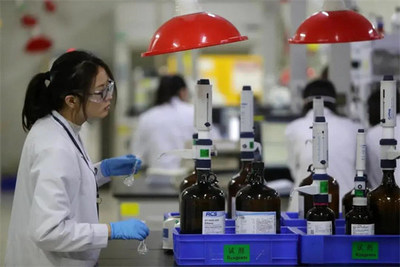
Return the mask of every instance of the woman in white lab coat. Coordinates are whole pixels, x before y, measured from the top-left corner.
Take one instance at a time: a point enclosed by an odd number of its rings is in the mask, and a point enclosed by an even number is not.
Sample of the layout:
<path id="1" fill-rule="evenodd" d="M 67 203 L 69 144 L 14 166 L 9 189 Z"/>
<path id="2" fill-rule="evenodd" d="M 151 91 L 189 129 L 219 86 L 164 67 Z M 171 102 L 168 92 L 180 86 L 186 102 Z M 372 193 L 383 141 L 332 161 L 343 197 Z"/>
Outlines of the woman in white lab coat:
<path id="1" fill-rule="evenodd" d="M 313 123 L 313 112 L 312 108 L 313 98 L 320 95 L 324 101 L 324 113 L 328 126 L 328 152 L 329 164 L 327 173 L 338 181 L 340 194 L 339 202 L 344 195 L 354 187 L 355 166 L 356 152 L 356 136 L 357 130 L 362 127 L 348 118 L 337 115 L 336 110 L 336 92 L 333 84 L 327 80 L 316 80 L 309 83 L 304 90 L 303 95 L 303 117 L 297 119 L 291 122 L 287 127 L 285 133 L 289 158 L 288 162 L 290 171 L 294 181 L 294 188 L 299 186 L 300 182 L 310 174 L 307 172 L 309 164 L 312 164 L 312 131 L 311 127 Z M 294 191 L 288 209 L 291 211 L 298 211 L 298 193 Z"/>
<path id="2" fill-rule="evenodd" d="M 188 103 L 188 97 L 189 93 L 184 79 L 178 75 L 171 75 L 167 76 L 161 76 L 156 95 L 155 106 L 140 115 L 137 128 L 134 132 L 131 150 L 141 157 L 143 164 L 150 168 L 165 169 L 179 169 L 181 160 L 178 156 L 167 155 L 160 157 L 161 154 L 173 150 L 184 148 L 185 142 L 190 141 L 195 130 L 194 125 L 194 106 Z"/>
<path id="3" fill-rule="evenodd" d="M 108 239 L 145 239 L 149 232 L 147 226 L 139 220 L 134 219 L 106 224 L 98 223 L 98 187 L 110 181 L 110 175 L 126 175 L 132 173 L 133 165 L 138 159 L 132 155 L 107 159 L 93 165 L 79 137 L 80 126 L 87 120 L 103 118 L 108 115 L 114 90 L 113 76 L 107 65 L 100 59 L 85 51 L 73 51 L 62 55 L 54 62 L 50 72 L 35 74 L 28 86 L 23 111 L 23 127 L 28 133 L 23 148 L 19 166 L 9 229 L 5 262 L 6 266 L 95 266 L 101 249 L 107 246 Z"/>

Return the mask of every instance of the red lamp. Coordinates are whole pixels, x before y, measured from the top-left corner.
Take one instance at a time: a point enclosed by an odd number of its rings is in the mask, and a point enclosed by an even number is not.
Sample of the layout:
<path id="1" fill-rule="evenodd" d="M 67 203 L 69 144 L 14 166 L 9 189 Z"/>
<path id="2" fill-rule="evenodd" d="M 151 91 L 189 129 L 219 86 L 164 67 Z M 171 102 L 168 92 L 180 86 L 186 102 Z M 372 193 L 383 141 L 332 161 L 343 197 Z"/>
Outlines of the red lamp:
<path id="1" fill-rule="evenodd" d="M 240 41 L 247 40 L 247 36 L 242 36 L 232 23 L 227 20 L 217 15 L 206 12 L 197 12 L 174 17 L 162 25 L 153 36 L 147 51 L 141 54 L 143 57 L 169 53 L 218 45 L 226 44 Z M 177 1 L 177 6 L 182 5 L 182 1 Z"/>
<path id="2" fill-rule="evenodd" d="M 48 50 L 52 45 L 52 41 L 47 37 L 44 35 L 38 35 L 40 36 L 36 36 L 29 39 L 25 46 L 25 50 L 30 53 L 34 53 L 41 52 Z"/>
<path id="3" fill-rule="evenodd" d="M 363 16 L 356 12 L 346 9 L 342 0 L 326 0 L 324 3 L 323 11 L 317 12 L 305 20 L 298 28 L 293 37 L 289 39 L 289 43 L 296 44 L 325 43 L 339 43 L 363 41 L 375 40 L 383 38 L 383 34 L 378 33 L 372 24 Z"/>

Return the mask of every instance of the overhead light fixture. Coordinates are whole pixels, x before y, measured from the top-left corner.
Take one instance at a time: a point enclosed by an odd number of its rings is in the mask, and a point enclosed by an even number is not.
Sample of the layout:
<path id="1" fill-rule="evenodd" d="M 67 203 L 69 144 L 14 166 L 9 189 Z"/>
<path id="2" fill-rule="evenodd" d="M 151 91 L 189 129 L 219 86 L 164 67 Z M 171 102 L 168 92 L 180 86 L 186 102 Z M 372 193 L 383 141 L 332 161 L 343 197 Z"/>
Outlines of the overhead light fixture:
<path id="1" fill-rule="evenodd" d="M 219 45 L 231 43 L 240 41 L 247 40 L 248 36 L 242 36 L 235 26 L 227 20 L 220 16 L 207 12 L 201 11 L 196 1 L 175 0 L 178 15 L 166 22 L 156 31 L 151 40 L 147 51 L 141 54 L 143 57 L 163 54 L 177 52 L 187 50 Z"/>
<path id="2" fill-rule="evenodd" d="M 294 44 L 328 43 L 341 43 L 363 41 L 377 40 L 383 38 L 383 34 L 379 33 L 371 23 L 365 17 L 354 11 L 346 9 L 343 0 L 325 0 L 323 7 L 323 11 L 317 12 L 305 20 L 298 28 L 293 37 L 289 39 L 289 43 Z"/>

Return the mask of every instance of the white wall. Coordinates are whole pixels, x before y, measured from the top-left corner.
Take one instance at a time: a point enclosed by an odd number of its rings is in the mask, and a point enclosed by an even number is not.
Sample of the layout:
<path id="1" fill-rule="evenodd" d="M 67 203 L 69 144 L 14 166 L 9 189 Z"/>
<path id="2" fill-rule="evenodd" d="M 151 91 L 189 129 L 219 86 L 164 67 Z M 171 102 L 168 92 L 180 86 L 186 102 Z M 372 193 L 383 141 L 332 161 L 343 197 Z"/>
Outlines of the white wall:
<path id="1" fill-rule="evenodd" d="M 0 60 L 0 86 L 1 126 L 0 130 L 1 138 L 1 168 L 2 174 L 15 174 L 18 166 L 21 151 L 25 136 L 21 125 L 21 113 L 27 84 L 32 76 L 38 72 L 47 70 L 49 61 L 52 57 L 61 53 L 68 48 L 72 47 L 90 50 L 102 58 L 111 66 L 113 53 L 113 13 L 114 1 L 56 1 L 57 9 L 55 13 L 51 14 L 45 12 L 42 5 L 44 1 L 25 1 L 26 11 L 38 16 L 41 31 L 53 39 L 54 43 L 52 50 L 44 54 L 30 55 L 24 51 L 25 44 L 29 37 L 29 31 L 22 27 L 19 20 L 23 13 L 16 8 L 16 1 L 0 1 L 0 16 L 2 20 L 2 26 L 0 30 L 0 45 L 1 49 Z"/>

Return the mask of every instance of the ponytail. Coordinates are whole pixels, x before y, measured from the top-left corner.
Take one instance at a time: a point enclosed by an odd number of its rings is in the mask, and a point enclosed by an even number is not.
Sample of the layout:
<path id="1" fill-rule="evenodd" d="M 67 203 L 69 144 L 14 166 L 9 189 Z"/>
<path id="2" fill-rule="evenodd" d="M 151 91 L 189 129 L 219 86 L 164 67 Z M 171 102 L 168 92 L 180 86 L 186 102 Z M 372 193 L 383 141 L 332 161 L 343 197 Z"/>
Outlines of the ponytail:
<path id="1" fill-rule="evenodd" d="M 51 113 L 52 108 L 50 91 L 46 85 L 46 80 L 49 80 L 49 76 L 48 72 L 46 73 L 40 73 L 34 76 L 31 80 L 28 86 L 26 93 L 25 100 L 22 113 L 22 125 L 25 132 L 28 132 L 36 121 L 37 120 Z"/>

